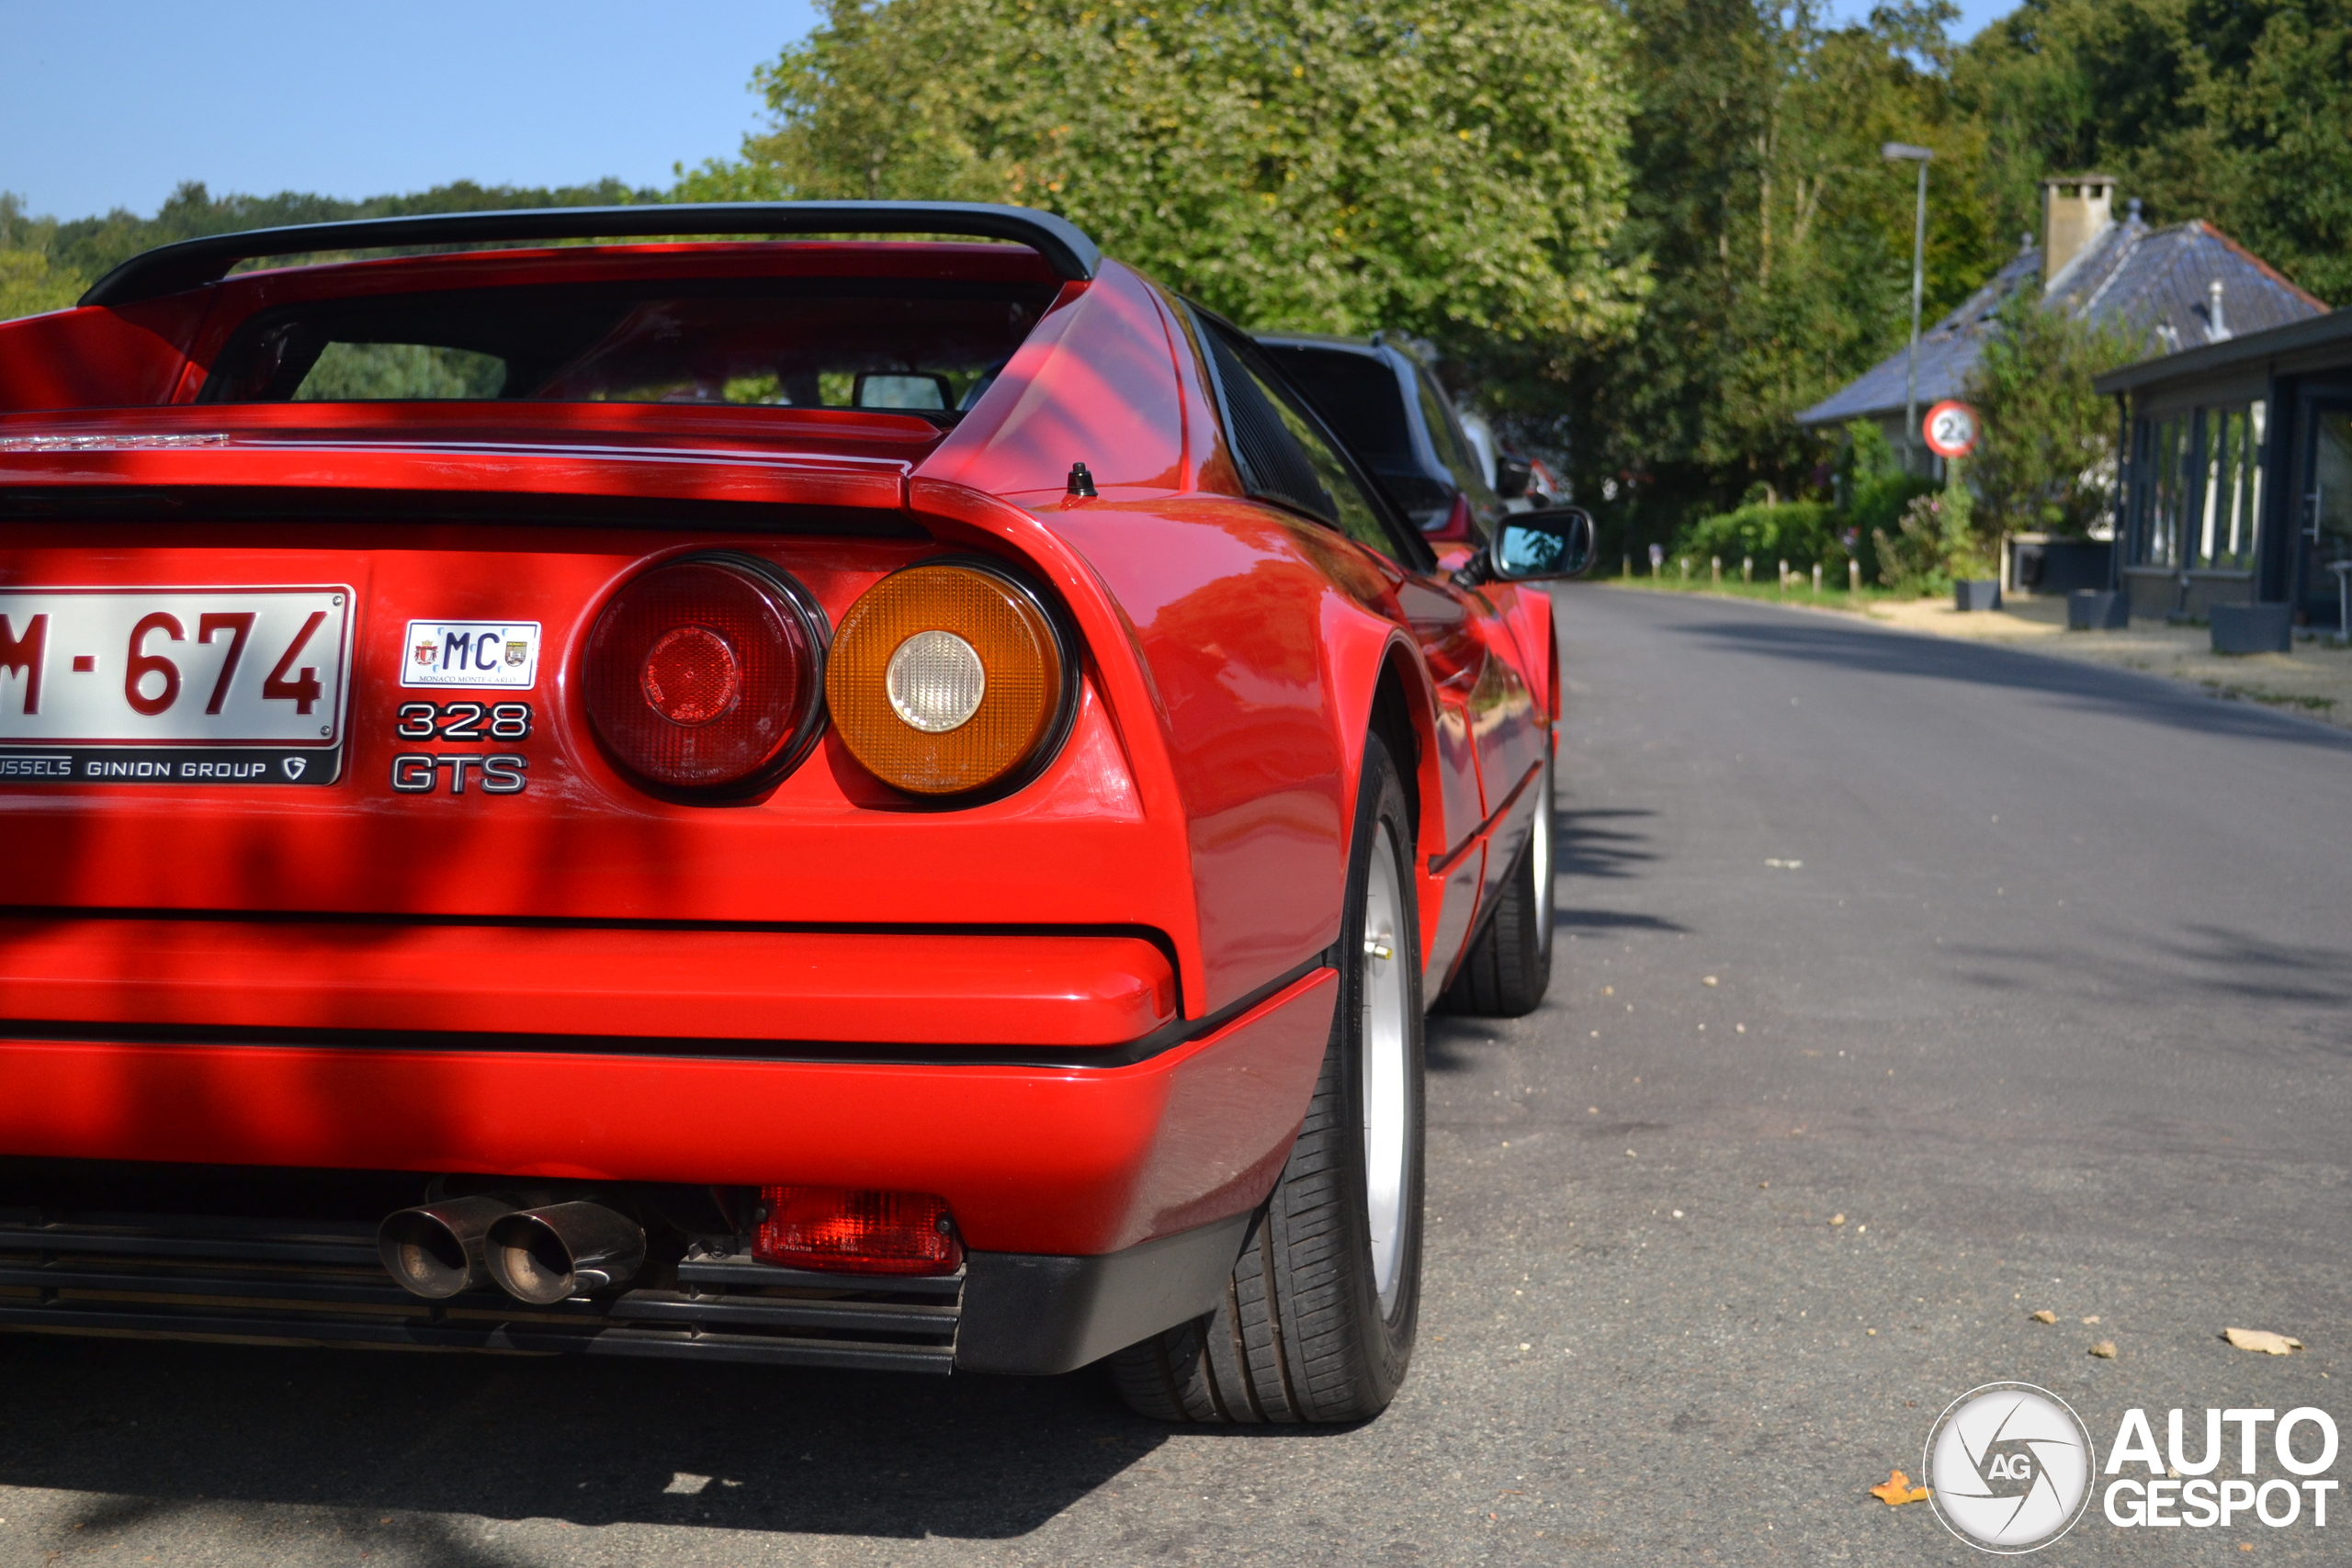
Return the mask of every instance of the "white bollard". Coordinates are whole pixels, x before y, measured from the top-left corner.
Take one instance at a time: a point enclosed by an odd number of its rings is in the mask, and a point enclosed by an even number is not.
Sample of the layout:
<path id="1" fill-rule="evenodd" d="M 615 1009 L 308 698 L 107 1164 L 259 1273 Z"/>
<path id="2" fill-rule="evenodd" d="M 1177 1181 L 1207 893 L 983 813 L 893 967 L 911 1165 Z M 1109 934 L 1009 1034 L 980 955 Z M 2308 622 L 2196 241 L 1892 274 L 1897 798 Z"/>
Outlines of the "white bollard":
<path id="1" fill-rule="evenodd" d="M 1812 582 L 1813 592 L 1818 595 L 1823 590 L 1823 567 L 1817 562 L 1812 567 Z"/>
<path id="2" fill-rule="evenodd" d="M 1860 588 L 1860 570 L 1858 559 L 1849 558 L 1849 592 L 1858 594 Z"/>
<path id="3" fill-rule="evenodd" d="M 1713 584 L 1720 585 L 1722 579 L 1722 561 L 1720 556 L 1711 557 L 1711 580 Z"/>
<path id="4" fill-rule="evenodd" d="M 1753 556 L 1743 558 L 1742 571 L 1742 582 L 1752 583 L 1753 580 Z"/>

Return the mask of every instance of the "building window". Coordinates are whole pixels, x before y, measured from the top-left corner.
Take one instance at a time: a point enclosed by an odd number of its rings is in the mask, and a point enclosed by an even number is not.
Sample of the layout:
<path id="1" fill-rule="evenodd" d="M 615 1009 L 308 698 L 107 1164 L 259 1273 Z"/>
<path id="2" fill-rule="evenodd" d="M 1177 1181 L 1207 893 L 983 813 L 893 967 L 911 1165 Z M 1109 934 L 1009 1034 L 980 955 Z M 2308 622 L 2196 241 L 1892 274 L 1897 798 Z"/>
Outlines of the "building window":
<path id="1" fill-rule="evenodd" d="M 2130 562 L 2133 566 L 2177 570 L 2180 559 L 2188 462 L 2193 445 L 2194 417 L 2177 416 L 2138 422 L 2134 453 L 2133 520 Z"/>
<path id="2" fill-rule="evenodd" d="M 2261 503 L 2262 447 L 2266 413 L 2265 403 L 2260 399 L 2245 405 L 2201 410 L 2204 457 L 2201 493 L 2197 496 L 2196 547 L 2188 564 L 2196 570 L 2248 570 L 2254 567 L 2256 529 Z"/>

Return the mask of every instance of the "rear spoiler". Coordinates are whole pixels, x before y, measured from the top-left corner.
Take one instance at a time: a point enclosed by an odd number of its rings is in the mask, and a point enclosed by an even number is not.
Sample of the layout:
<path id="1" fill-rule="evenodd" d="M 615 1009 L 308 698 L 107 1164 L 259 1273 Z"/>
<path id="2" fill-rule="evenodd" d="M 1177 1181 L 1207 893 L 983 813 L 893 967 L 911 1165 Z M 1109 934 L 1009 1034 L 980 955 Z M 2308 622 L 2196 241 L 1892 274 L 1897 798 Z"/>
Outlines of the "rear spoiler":
<path id="1" fill-rule="evenodd" d="M 368 249 L 701 235 L 761 236 L 830 234 L 954 235 L 1008 241 L 1032 247 L 1066 281 L 1091 281 L 1102 264 L 1101 251 L 1086 233 L 1063 218 L 1039 209 L 1005 205 L 945 202 L 810 201 L 670 204 L 599 208 L 568 208 L 423 215 L 283 227 L 186 240 L 150 250 L 115 266 L 80 297 L 80 305 L 115 307 L 216 283 L 242 261 Z"/>

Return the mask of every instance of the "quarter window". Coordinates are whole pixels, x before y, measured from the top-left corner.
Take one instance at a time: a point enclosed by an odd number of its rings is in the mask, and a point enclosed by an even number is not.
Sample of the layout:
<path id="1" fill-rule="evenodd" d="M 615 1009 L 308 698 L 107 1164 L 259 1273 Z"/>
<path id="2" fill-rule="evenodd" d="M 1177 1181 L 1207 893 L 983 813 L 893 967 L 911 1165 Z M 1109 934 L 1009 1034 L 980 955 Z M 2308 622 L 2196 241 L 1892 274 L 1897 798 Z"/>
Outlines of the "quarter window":
<path id="1" fill-rule="evenodd" d="M 1250 493 L 1292 507 L 1325 522 L 1367 547 L 1394 558 L 1399 551 L 1377 510 L 1309 416 L 1295 403 L 1288 393 L 1250 367 L 1215 326 L 1203 322 L 1202 339 L 1208 352 L 1223 401 L 1227 426 Z"/>

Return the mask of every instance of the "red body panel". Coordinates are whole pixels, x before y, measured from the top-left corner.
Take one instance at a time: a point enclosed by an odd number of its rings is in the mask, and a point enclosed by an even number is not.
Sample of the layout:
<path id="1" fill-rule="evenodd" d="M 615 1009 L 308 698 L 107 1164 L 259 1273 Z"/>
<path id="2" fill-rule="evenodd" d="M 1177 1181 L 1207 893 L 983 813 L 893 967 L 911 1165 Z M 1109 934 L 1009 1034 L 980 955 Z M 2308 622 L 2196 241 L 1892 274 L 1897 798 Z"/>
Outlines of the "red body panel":
<path id="1" fill-rule="evenodd" d="M 1125 1044 L 1175 1019 L 1174 979 L 1165 955 L 1134 937 L 888 934 L 726 930 L 623 929 L 136 919 L 0 919 L 0 1010 L 16 1019 L 189 1026 L 898 1043 L 1088 1047 Z"/>
<path id="2" fill-rule="evenodd" d="M 1102 1069 L 752 1062 L 545 1053 L 321 1049 L 12 1040 L 0 1054 L 0 1148 L 20 1155 L 436 1170 L 700 1183 L 795 1183 L 923 1190 L 945 1197 L 969 1246 L 987 1250 L 1079 1254 L 1106 1252 L 1250 1208 L 1265 1194 L 1294 1141 L 1329 1031 L 1337 976 L 1320 970 L 1208 1037 L 1131 1066 Z"/>
<path id="3" fill-rule="evenodd" d="M 326 788 L 0 784 L 0 841 L 15 917 L 1 930 L 0 1021 L 0 1153 L 936 1190 L 976 1248 L 1099 1252 L 1248 1210 L 1271 1186 L 1306 1106 L 1338 986 L 1318 962 L 1336 939 L 1362 752 L 1381 681 L 1399 680 L 1419 739 L 1422 935 L 1433 998 L 1526 833 L 1555 700 L 1544 596 L 1419 575 L 1242 491 L 1191 334 L 1164 296 L 1115 263 L 1058 294 L 985 394 L 956 424 L 854 410 L 484 403 L 215 405 L 193 402 L 230 334 L 256 310 L 327 295 L 641 276 L 888 276 L 1051 283 L 1035 255 L 1000 244 L 621 246 L 429 257 L 251 274 L 121 312 L 89 309 L 0 327 L 0 588 L 346 584 L 357 597 L 345 773 Z M 1075 634 L 1080 671 L 1069 735 L 1036 778 L 1001 798 L 935 810 L 876 783 L 831 736 L 774 788 L 725 807 L 657 800 L 611 767 L 581 716 L 583 644 L 607 596 L 652 561 L 717 547 L 758 557 L 800 581 L 831 625 L 884 573 L 940 553 L 988 554 L 1039 583 Z M 544 627 L 524 794 L 398 794 L 390 785 L 408 621 L 531 619 Z M 1114 1046 L 1221 1014 L 1304 969 L 1313 973 L 1238 1020 L 1131 1066 L 1059 1068 L 693 1057 L 677 1042 L 866 1043 L 1036 1052 Z M 217 1043 L 236 1029 L 373 1031 L 391 1043 Z M 598 1052 L 498 1048 L 500 1033 L 668 1042 Z M 1065 493 L 1082 461 L 1100 496 Z M 182 1037 L 108 1040 L 128 1025 Z"/>

